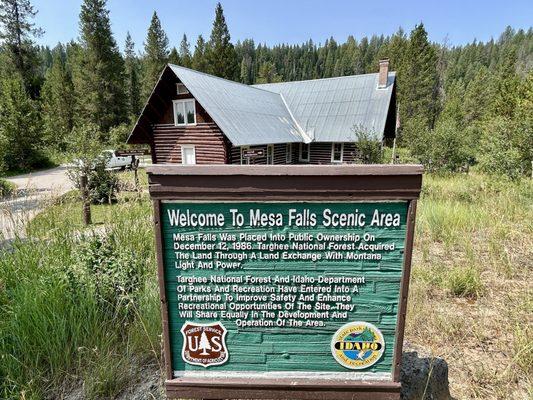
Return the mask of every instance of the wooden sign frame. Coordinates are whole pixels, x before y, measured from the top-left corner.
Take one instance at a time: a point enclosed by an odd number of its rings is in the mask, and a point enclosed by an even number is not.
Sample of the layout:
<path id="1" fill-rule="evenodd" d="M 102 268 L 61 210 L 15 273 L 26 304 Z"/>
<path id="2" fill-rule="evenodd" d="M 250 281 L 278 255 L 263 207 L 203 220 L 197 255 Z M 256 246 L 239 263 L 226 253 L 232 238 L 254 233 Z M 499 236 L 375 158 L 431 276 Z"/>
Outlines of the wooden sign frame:
<path id="1" fill-rule="evenodd" d="M 400 373 L 410 275 L 417 200 L 421 189 L 423 168 L 419 165 L 364 165 L 316 166 L 302 165 L 262 166 L 220 165 L 196 166 L 174 166 L 162 165 L 147 168 L 150 194 L 153 201 L 155 234 L 161 306 L 166 380 L 165 385 L 167 396 L 171 398 L 206 399 L 296 399 L 351 400 L 400 399 Z M 262 379 L 240 378 L 174 378 L 172 373 L 167 301 L 165 291 L 164 269 L 162 244 L 161 204 L 164 200 L 187 201 L 358 201 L 407 201 L 408 205 L 405 246 L 394 351 L 392 381 L 358 381 L 337 379 L 297 378 Z"/>

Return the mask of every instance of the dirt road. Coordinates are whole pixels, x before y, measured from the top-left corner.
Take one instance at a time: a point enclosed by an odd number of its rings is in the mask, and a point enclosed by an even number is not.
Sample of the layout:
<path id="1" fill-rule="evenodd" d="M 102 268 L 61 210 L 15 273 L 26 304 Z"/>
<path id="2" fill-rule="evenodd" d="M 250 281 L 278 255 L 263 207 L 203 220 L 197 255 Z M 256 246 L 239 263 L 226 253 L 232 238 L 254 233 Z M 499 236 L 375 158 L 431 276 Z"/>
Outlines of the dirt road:
<path id="1" fill-rule="evenodd" d="M 24 236 L 23 228 L 25 224 L 39 212 L 46 202 L 50 201 L 72 189 L 73 186 L 67 175 L 67 167 L 61 166 L 55 168 L 7 178 L 7 180 L 15 184 L 18 190 L 17 195 L 11 198 L 0 200 L 0 248 L 2 242 L 13 239 L 16 235 Z"/>

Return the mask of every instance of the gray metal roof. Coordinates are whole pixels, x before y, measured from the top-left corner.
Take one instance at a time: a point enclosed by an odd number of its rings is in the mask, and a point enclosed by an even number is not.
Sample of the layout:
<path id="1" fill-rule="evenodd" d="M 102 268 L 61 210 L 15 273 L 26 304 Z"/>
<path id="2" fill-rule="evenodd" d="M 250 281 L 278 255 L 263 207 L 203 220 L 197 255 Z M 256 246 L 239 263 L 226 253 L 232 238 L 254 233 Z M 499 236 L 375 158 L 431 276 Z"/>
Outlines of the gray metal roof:
<path id="1" fill-rule="evenodd" d="M 171 69 L 213 119 L 222 131 L 235 146 L 247 145 L 302 142 L 302 133 L 285 105 L 281 96 L 277 93 L 234 82 L 175 65 L 169 65 Z"/>
<path id="2" fill-rule="evenodd" d="M 271 91 L 282 95 L 290 111 L 302 130 L 316 142 L 340 142 L 357 141 L 353 128 L 362 129 L 374 135 L 375 139 L 382 140 L 395 78 L 395 72 L 390 72 L 386 88 L 378 89 L 378 73 L 351 76 L 292 82 L 277 83 L 254 85 L 255 87 Z"/>

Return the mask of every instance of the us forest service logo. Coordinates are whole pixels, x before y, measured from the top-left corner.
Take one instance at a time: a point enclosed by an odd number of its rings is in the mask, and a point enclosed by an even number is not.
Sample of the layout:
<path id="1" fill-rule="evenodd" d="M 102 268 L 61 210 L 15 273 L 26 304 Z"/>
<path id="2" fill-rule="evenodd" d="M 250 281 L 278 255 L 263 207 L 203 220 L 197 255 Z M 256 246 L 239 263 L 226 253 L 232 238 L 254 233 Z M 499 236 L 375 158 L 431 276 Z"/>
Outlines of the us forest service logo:
<path id="1" fill-rule="evenodd" d="M 220 365 L 224 363 L 228 360 L 228 351 L 225 342 L 225 338 L 227 331 L 220 321 L 208 324 L 203 324 L 186 321 L 180 330 L 183 335 L 183 340 L 182 357 L 185 362 L 191 364 L 206 367 Z"/>
<path id="2" fill-rule="evenodd" d="M 346 368 L 354 370 L 359 370 L 367 368 L 373 365 L 382 357 L 385 348 L 385 344 L 383 336 L 381 332 L 377 327 L 370 323 L 359 321 L 348 323 L 339 328 L 333 336 L 331 344 L 331 351 L 333 356 L 338 363 Z"/>

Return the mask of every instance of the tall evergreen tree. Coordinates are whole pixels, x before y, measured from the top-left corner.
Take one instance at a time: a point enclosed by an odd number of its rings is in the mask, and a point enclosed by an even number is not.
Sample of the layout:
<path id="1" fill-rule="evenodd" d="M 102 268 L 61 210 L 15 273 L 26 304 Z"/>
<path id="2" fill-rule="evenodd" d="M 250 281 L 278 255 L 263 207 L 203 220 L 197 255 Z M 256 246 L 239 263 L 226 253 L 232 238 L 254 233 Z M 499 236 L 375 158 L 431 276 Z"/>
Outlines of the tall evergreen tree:
<path id="1" fill-rule="evenodd" d="M 419 123 L 426 127 L 432 127 L 435 121 L 436 116 L 437 94 L 437 87 L 438 79 L 436 67 L 437 58 L 434 47 L 429 43 L 424 25 L 420 23 L 411 32 L 406 52 L 399 74 L 399 81 L 398 85 L 401 97 L 400 102 L 400 114 L 402 119 L 408 119 L 416 117 Z"/>
<path id="2" fill-rule="evenodd" d="M 131 118 L 136 118 L 141 111 L 140 88 L 138 59 L 135 54 L 134 43 L 129 32 L 128 31 L 125 43 L 125 65 L 126 87 L 128 106 L 128 113 Z"/>
<path id="3" fill-rule="evenodd" d="M 113 126 L 125 121 L 126 117 L 126 98 L 124 88 L 124 63 L 112 34 L 109 16 L 109 12 L 106 7 L 106 0 L 84 0 L 80 14 L 80 46 L 76 54 L 73 71 L 73 81 L 76 93 L 77 107 L 77 115 L 82 123 L 92 122 L 98 125 L 102 133 L 101 140 L 107 141 L 107 132 Z"/>
<path id="4" fill-rule="evenodd" d="M 234 47 L 232 43 L 228 27 L 226 23 L 221 4 L 217 3 L 215 14 L 215 18 L 209 42 L 207 48 L 206 55 L 208 63 L 209 72 L 214 75 L 232 80 L 238 78 L 239 65 Z"/>
<path id="5" fill-rule="evenodd" d="M 194 53 L 192 59 L 192 68 L 198 71 L 207 72 L 208 66 L 205 53 L 206 51 L 206 45 L 205 41 L 201 35 L 199 35 L 196 43 Z"/>
<path id="6" fill-rule="evenodd" d="M 52 65 L 46 74 L 46 79 L 41 91 L 42 103 L 42 113 L 45 144 L 57 151 L 62 151 L 66 150 L 67 138 L 71 131 L 74 125 L 75 103 L 74 89 L 71 76 L 59 51 L 54 54 Z"/>
<path id="7" fill-rule="evenodd" d="M 190 50 L 190 47 L 186 34 L 184 34 L 181 41 L 180 46 L 180 53 L 179 51 L 180 57 L 181 65 L 188 68 L 191 68 L 192 64 L 192 58 Z"/>
<path id="8" fill-rule="evenodd" d="M 0 79 L 0 160 L 0 165 L 3 164 L 9 169 L 27 169 L 38 166 L 38 164 L 42 159 L 39 149 L 41 144 L 42 132 L 42 126 L 36 101 L 31 99 L 27 93 L 22 79 L 17 72 L 11 76 Z"/>
<path id="9" fill-rule="evenodd" d="M 162 27 L 156 12 L 154 11 L 148 31 L 145 43 L 144 71 L 143 88 L 143 97 L 147 98 L 154 86 L 165 65 L 168 61 L 169 54 L 168 45 L 168 38 Z"/>
<path id="10" fill-rule="evenodd" d="M 168 59 L 168 63 L 172 64 L 179 65 L 181 64 L 181 60 L 177 49 L 174 46 L 170 52 Z"/>
<path id="11" fill-rule="evenodd" d="M 36 83 L 38 63 L 37 52 L 34 46 L 32 39 L 41 35 L 43 30 L 36 28 L 32 21 L 37 13 L 29 0 L 0 0 L 0 40 L 3 44 L 10 67 L 20 74 L 24 82 L 26 88 L 33 96 L 37 95 L 38 89 Z"/>

